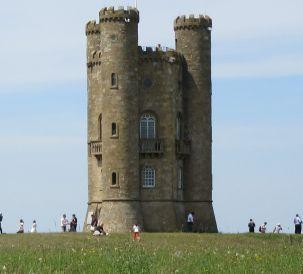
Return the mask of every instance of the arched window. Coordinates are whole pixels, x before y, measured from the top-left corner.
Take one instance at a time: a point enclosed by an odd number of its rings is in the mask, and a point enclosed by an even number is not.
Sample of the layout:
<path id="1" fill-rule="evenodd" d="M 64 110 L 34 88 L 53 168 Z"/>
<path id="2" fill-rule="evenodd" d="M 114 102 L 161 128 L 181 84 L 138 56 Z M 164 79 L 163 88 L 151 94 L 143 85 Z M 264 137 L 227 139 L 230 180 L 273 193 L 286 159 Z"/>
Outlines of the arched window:
<path id="1" fill-rule="evenodd" d="M 155 139 L 156 137 L 156 120 L 154 116 L 150 114 L 145 114 L 141 117 L 140 122 L 140 138 L 143 139 Z"/>
<path id="2" fill-rule="evenodd" d="M 98 128 L 99 140 L 102 140 L 102 114 L 99 115 L 98 124 Z"/>
<path id="3" fill-rule="evenodd" d="M 112 73 L 111 76 L 111 86 L 113 87 L 117 87 L 118 83 L 118 78 L 116 73 Z"/>
<path id="4" fill-rule="evenodd" d="M 142 171 L 142 186 L 145 188 L 154 188 L 155 186 L 155 169 L 153 167 L 149 166 L 145 166 Z"/>

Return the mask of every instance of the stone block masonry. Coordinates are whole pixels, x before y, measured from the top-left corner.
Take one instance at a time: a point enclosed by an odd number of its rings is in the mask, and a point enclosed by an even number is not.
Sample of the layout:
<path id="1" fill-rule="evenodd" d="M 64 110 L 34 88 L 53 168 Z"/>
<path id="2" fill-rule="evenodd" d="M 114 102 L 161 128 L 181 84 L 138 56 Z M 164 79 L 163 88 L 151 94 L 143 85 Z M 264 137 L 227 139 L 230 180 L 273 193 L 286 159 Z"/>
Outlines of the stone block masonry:
<path id="1" fill-rule="evenodd" d="M 138 46 L 139 11 L 134 8 L 112 8 L 103 8 L 99 13 L 99 22 L 91 21 L 86 25 L 87 49 L 88 105 L 88 200 L 87 222 L 84 229 L 89 229 L 90 215 L 94 212 L 103 223 L 106 231 L 113 232 L 128 232 L 134 223 L 138 223 L 146 231 L 179 231 L 185 228 L 187 212 L 195 211 L 195 221 L 194 230 L 201 232 L 218 232 L 212 205 L 212 138 L 211 115 L 211 36 L 212 20 L 206 16 L 178 17 L 174 23 L 176 39 L 176 49 L 169 49 L 158 46 L 154 48 Z"/>

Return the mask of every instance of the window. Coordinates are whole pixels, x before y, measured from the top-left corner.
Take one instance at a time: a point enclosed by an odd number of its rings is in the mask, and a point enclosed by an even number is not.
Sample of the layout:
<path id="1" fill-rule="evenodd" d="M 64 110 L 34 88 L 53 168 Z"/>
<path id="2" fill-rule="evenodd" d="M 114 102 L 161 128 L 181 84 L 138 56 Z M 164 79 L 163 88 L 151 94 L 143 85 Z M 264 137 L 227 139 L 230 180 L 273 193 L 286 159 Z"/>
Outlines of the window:
<path id="1" fill-rule="evenodd" d="M 98 122 L 99 140 L 102 140 L 102 114 L 100 114 L 99 117 Z"/>
<path id="2" fill-rule="evenodd" d="M 141 117 L 140 122 L 140 138 L 143 139 L 155 139 L 156 137 L 156 120 L 154 116 L 150 114 L 145 114 Z"/>
<path id="3" fill-rule="evenodd" d="M 112 73 L 111 76 L 111 86 L 112 88 L 116 88 L 118 85 L 118 78 L 116 73 Z"/>
<path id="4" fill-rule="evenodd" d="M 184 168 L 180 167 L 178 169 L 178 180 L 177 185 L 178 183 L 178 189 L 183 189 L 183 169 Z"/>
<path id="5" fill-rule="evenodd" d="M 142 171 L 142 175 L 143 187 L 146 188 L 154 188 L 155 186 L 155 169 L 153 167 L 149 166 L 145 166 Z"/>
<path id="6" fill-rule="evenodd" d="M 112 133 L 111 133 L 113 137 L 116 137 L 118 135 L 117 128 L 117 124 L 116 123 L 112 123 L 111 130 Z"/>
<path id="7" fill-rule="evenodd" d="M 176 139 L 179 140 L 181 139 L 182 135 L 182 117 L 180 112 L 178 112 L 176 120 Z"/>
<path id="8" fill-rule="evenodd" d="M 118 177 L 116 172 L 113 172 L 112 175 L 111 185 L 113 186 L 117 186 L 117 184 L 118 178 L 116 177 Z"/>

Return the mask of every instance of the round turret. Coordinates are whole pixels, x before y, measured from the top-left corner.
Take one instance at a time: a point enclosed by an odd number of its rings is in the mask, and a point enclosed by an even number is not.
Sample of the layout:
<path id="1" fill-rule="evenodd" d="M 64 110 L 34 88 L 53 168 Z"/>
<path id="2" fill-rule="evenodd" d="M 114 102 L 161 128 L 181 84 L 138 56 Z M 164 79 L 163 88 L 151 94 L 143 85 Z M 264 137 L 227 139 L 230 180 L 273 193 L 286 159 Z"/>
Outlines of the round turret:
<path id="1" fill-rule="evenodd" d="M 138 32 L 139 12 L 135 9 L 123 9 L 105 8 L 100 11 L 100 33 L 101 37 L 100 52 L 96 53 L 100 59 L 101 64 L 98 68 L 98 73 L 99 85 L 96 91 L 101 102 L 97 106 L 102 117 L 102 186 L 103 184 L 101 219 L 104 223 L 109 231 L 126 231 L 136 222 L 142 223 L 139 200 L 139 169 L 138 122 L 139 118 L 138 93 Z M 99 119 L 96 115 L 95 119 Z"/>
<path id="2" fill-rule="evenodd" d="M 200 16 L 196 18 L 192 15 L 188 17 L 182 16 L 177 18 L 174 23 L 174 28 L 176 36 L 176 49 L 184 56 L 184 96 L 186 96 L 184 108 L 185 110 L 185 120 L 187 137 L 191 143 L 191 153 L 189 158 L 184 161 L 184 173 L 186 184 L 184 195 L 186 202 L 186 211 L 195 211 L 197 220 L 197 225 L 201 231 L 216 231 L 217 229 L 212 207 L 212 138 L 211 115 L 211 34 L 212 20 L 207 16 Z M 209 216 L 203 216 L 204 212 L 210 212 Z"/>
<path id="3" fill-rule="evenodd" d="M 122 8 L 124 7 L 119 7 L 116 11 L 113 6 L 108 8 L 102 8 L 99 14 L 100 19 L 100 23 L 103 22 L 128 22 L 139 23 L 139 12 L 136 8 L 129 7 L 126 9 Z"/>
<path id="4" fill-rule="evenodd" d="M 194 15 L 190 15 L 189 17 L 184 16 L 178 17 L 175 19 L 174 24 L 174 30 L 189 29 L 212 28 L 212 20 L 210 17 L 202 15 L 198 15 L 200 16 L 196 18 Z"/>

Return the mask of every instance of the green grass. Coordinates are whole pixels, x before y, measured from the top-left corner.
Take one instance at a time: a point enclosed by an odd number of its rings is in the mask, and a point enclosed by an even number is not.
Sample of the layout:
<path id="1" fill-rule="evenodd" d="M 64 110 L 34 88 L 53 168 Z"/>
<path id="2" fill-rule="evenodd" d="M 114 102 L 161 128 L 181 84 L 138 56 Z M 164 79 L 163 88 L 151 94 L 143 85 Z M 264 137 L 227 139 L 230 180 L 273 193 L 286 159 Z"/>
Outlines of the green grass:
<path id="1" fill-rule="evenodd" d="M 303 269 L 303 238 L 295 235 L 277 235 L 269 234 L 263 235 L 257 234 L 253 235 L 243 234 L 232 235 L 212 234 L 189 234 L 185 233 L 155 234 L 143 233 L 141 242 L 133 242 L 129 234 L 119 234 L 96 238 L 88 234 L 77 234 L 65 233 L 67 234 L 5 235 L 0 235 L 0 273 L 7 273 L 301 273 Z"/>

